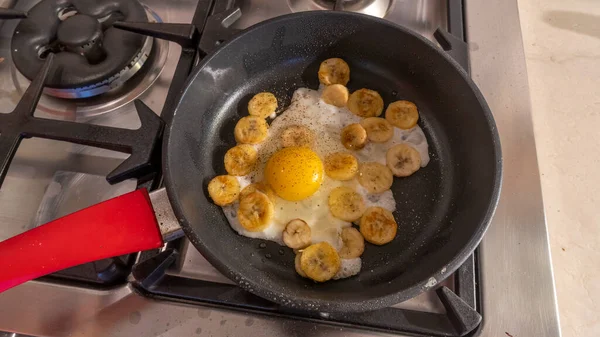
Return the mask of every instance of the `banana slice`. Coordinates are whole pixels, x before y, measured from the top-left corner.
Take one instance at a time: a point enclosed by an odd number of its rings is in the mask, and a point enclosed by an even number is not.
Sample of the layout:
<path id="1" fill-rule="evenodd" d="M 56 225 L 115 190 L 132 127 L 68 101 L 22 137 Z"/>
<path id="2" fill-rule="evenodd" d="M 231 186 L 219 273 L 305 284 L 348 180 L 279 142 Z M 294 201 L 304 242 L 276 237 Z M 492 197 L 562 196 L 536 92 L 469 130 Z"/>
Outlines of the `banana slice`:
<path id="1" fill-rule="evenodd" d="M 250 145 L 244 144 L 240 144 L 228 150 L 224 157 L 224 162 L 226 171 L 231 175 L 236 176 L 243 176 L 249 174 L 253 169 L 256 162 L 258 158 L 258 154 L 256 149 Z"/>
<path id="2" fill-rule="evenodd" d="M 267 196 L 263 193 L 257 191 L 244 195 L 240 200 L 237 216 L 240 223 L 246 230 L 253 232 L 261 231 L 267 227 L 274 214 L 274 206 Z"/>
<path id="3" fill-rule="evenodd" d="M 269 185 L 265 182 L 259 182 L 248 185 L 243 189 L 242 189 L 239 196 L 241 198 L 250 193 L 258 191 L 263 193 L 267 195 L 267 196 L 273 203 L 276 199 L 275 198 L 276 194 L 275 193 Z"/>
<path id="4" fill-rule="evenodd" d="M 351 150 L 359 150 L 365 147 L 367 139 L 367 134 L 365 129 L 358 123 L 354 123 L 347 126 L 342 129 L 341 134 L 341 141 L 344 147 Z"/>
<path id="5" fill-rule="evenodd" d="M 343 60 L 339 58 L 331 58 L 326 60 L 321 63 L 318 72 L 318 76 L 320 83 L 325 84 L 323 85 L 341 84 L 345 86 L 348 82 L 350 78 L 350 69 L 347 63 Z"/>
<path id="6" fill-rule="evenodd" d="M 352 179 L 357 174 L 358 170 L 358 162 L 355 156 L 349 153 L 339 152 L 330 155 L 325 158 L 324 163 L 324 167 L 326 175 L 335 180 L 339 180 L 343 181 Z"/>
<path id="7" fill-rule="evenodd" d="M 339 270 L 341 265 L 341 260 L 335 248 L 326 242 L 321 242 L 312 245 L 303 250 L 300 260 L 300 264 L 301 270 L 305 273 L 308 278 L 318 282 L 324 282 L 331 279 Z"/>
<path id="8" fill-rule="evenodd" d="M 370 162 L 366 163 L 362 163 L 359 167 L 358 178 L 359 183 L 370 193 L 375 194 L 381 193 L 391 188 L 393 181 L 393 174 L 389 168 L 382 164 L 374 162 Z"/>
<path id="9" fill-rule="evenodd" d="M 283 130 L 281 137 L 281 143 L 283 147 L 295 147 L 300 146 L 309 147 L 313 147 L 315 142 L 315 136 L 313 131 L 302 125 L 292 125 Z"/>
<path id="10" fill-rule="evenodd" d="M 363 235 L 364 239 L 373 244 L 380 245 L 388 243 L 394 239 L 396 235 L 398 226 L 391 212 L 381 207 L 370 207 L 364 213 L 360 221 L 360 233 Z"/>
<path id="11" fill-rule="evenodd" d="M 240 119 L 236 125 L 234 129 L 234 134 L 235 138 L 238 143 L 249 144 L 257 144 L 265 140 L 268 134 L 268 125 L 265 119 L 259 117 L 253 116 L 247 116 Z"/>
<path id="12" fill-rule="evenodd" d="M 341 84 L 333 84 L 326 87 L 323 91 L 321 97 L 325 103 L 339 107 L 345 107 L 348 100 L 349 96 L 348 88 Z"/>
<path id="13" fill-rule="evenodd" d="M 421 158 L 419 152 L 411 146 L 404 144 L 399 144 L 394 146 L 387 151 L 386 158 L 387 166 L 396 177 L 406 177 L 411 175 L 419 169 L 421 165 Z"/>
<path id="14" fill-rule="evenodd" d="M 352 227 L 348 227 L 343 229 L 341 233 L 341 237 L 343 244 L 342 248 L 340 249 L 339 254 L 342 259 L 350 259 L 359 257 L 363 254 L 364 250 L 364 239 L 361 233 L 356 229 Z"/>
<path id="15" fill-rule="evenodd" d="M 248 104 L 248 110 L 250 115 L 262 118 L 266 118 L 271 115 L 275 112 L 278 106 L 276 97 L 272 93 L 266 92 L 261 92 L 252 97 Z"/>
<path id="16" fill-rule="evenodd" d="M 305 278 L 307 278 L 307 277 L 306 273 L 302 270 L 301 265 L 301 260 L 302 252 L 300 252 L 296 254 L 295 259 L 295 269 L 297 273 L 301 276 Z"/>
<path id="17" fill-rule="evenodd" d="M 295 249 L 299 249 L 307 247 L 311 242 L 311 229 L 306 222 L 300 219 L 296 219 L 289 221 L 283 233 L 283 240 L 286 245 L 291 248 Z"/>
<path id="18" fill-rule="evenodd" d="M 341 186 L 332 190 L 328 198 L 328 204 L 331 212 L 335 217 L 345 221 L 351 222 L 360 218 L 364 212 L 366 207 L 362 196 L 350 188 L 345 186 Z"/>
<path id="19" fill-rule="evenodd" d="M 392 125 L 385 119 L 378 117 L 370 117 L 363 119 L 360 123 L 366 131 L 368 140 L 377 143 L 382 143 L 386 142 L 392 138 L 394 134 L 394 129 Z"/>
<path id="20" fill-rule="evenodd" d="M 410 129 L 416 125 L 419 117 L 419 114 L 416 105 L 409 101 L 402 100 L 391 103 L 386 110 L 385 118 L 393 125 L 401 129 Z"/>
<path id="21" fill-rule="evenodd" d="M 363 117 L 373 117 L 381 115 L 383 110 L 384 102 L 379 93 L 373 90 L 363 88 L 356 91 L 351 94 L 348 100 L 347 105 L 348 109 L 353 113 L 358 116 Z"/>
<path id="22" fill-rule="evenodd" d="M 235 177 L 227 175 L 222 175 L 214 178 L 209 182 L 208 187 L 209 196 L 211 197 L 214 203 L 220 206 L 225 206 L 232 203 L 237 200 L 240 192 L 240 186 L 238 181 Z"/>

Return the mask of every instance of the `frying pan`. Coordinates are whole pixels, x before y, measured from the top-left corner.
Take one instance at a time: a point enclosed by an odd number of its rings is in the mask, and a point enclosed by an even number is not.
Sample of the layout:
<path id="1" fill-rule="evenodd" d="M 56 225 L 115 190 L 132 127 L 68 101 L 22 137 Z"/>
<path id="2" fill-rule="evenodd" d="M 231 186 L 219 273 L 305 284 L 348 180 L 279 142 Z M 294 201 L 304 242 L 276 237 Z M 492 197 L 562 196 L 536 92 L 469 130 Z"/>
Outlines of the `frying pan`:
<path id="1" fill-rule="evenodd" d="M 460 66 L 432 43 L 404 28 L 377 18 L 348 12 L 318 11 L 292 14 L 263 22 L 243 31 L 201 62 L 190 76 L 176 108 L 172 124 L 167 127 L 163 147 L 163 167 L 168 198 L 185 234 L 202 255 L 221 272 L 247 290 L 272 301 L 304 310 L 335 311 L 367 311 L 398 303 L 434 286 L 455 271 L 478 245 L 491 219 L 498 199 L 501 179 L 501 154 L 499 140 L 492 115 L 479 90 Z M 257 92 L 268 91 L 277 95 L 280 107 L 288 106 L 292 93 L 299 87 L 318 88 L 317 72 L 320 62 L 331 57 L 341 57 L 349 64 L 351 71 L 349 90 L 368 88 L 378 91 L 386 104 L 403 98 L 415 102 L 420 112 L 419 124 L 425 133 L 430 147 L 431 162 L 408 178 L 395 179 L 392 189 L 397 205 L 395 215 L 399 228 L 395 240 L 384 246 L 367 245 L 363 257 L 363 270 L 355 277 L 318 284 L 297 275 L 294 269 L 294 255 L 292 251 L 273 242 L 242 237 L 231 229 L 220 207 L 212 204 L 205 187 L 211 178 L 224 173 L 223 158 L 226 150 L 234 146 L 233 127 L 242 116 L 247 115 L 246 104 Z M 35 241 L 28 240 L 31 231 L 0 243 L 0 257 L 9 249 L 26 249 L 34 264 L 45 265 L 44 273 L 66 266 L 51 263 L 68 255 L 57 244 L 40 254 L 36 244 L 52 246 L 45 238 L 60 240 L 65 230 L 87 238 L 74 249 L 79 253 L 102 251 L 92 257 L 99 258 L 159 246 L 162 242 L 146 191 L 138 190 L 34 229 Z M 41 275 L 40 267 L 0 279 L 0 290 Z M 70 227 L 69 217 L 79 216 L 78 226 Z M 0 270 L 5 270 L 7 261 L 0 261 Z"/>

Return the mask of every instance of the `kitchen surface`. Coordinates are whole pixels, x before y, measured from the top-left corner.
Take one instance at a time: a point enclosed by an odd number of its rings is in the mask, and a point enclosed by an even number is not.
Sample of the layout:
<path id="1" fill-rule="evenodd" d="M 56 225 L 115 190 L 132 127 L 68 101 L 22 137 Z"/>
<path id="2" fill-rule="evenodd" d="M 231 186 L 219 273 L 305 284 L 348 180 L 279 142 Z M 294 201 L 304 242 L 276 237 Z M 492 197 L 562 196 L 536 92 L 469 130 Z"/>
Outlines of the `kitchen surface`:
<path id="1" fill-rule="evenodd" d="M 549 230 L 552 258 L 555 276 L 562 334 L 567 337 L 600 335 L 600 297 L 599 293 L 600 275 L 600 228 L 598 220 L 598 182 L 600 178 L 597 167 L 600 162 L 600 136 L 597 130 L 600 120 L 600 3 L 592 0 L 558 1 L 519 0 L 519 7 L 531 96 L 533 120 L 547 222 Z"/>
<path id="2" fill-rule="evenodd" d="M 600 261 L 600 231 L 595 224 L 595 171 L 600 155 L 595 127 L 600 117 L 599 79 L 600 4 L 591 0 L 574 2 L 522 0 L 518 1 L 351 1 L 346 9 L 378 16 L 410 28 L 446 49 L 469 73 L 484 95 L 496 119 L 504 156 L 504 173 L 501 198 L 494 219 L 479 249 L 439 286 L 400 304 L 362 315 L 296 312 L 246 293 L 212 267 L 187 240 L 176 240 L 159 249 L 137 254 L 129 254 L 75 267 L 0 293 L 0 333 L 49 336 L 181 336 L 308 335 L 321 336 L 549 336 L 591 336 L 600 334 L 597 266 Z M 63 127 L 54 139 L 76 139 L 79 144 L 102 144 L 103 149 L 37 138 L 23 140 L 0 191 L 0 241 L 71 212 L 136 188 L 135 178 L 110 186 L 104 177 L 117 179 L 127 171 L 112 171 L 128 156 L 117 151 L 131 145 L 134 153 L 150 153 L 136 143 L 134 130 L 142 124 L 150 137 L 159 131 L 146 112 L 155 111 L 168 123 L 174 99 L 198 53 L 181 35 L 176 43 L 140 35 L 135 40 L 140 47 L 132 52 L 129 66 L 106 81 L 74 90 L 45 90 L 34 116 L 87 124 L 99 139 L 90 140 L 77 132 L 68 135 Z M 269 17 L 310 9 L 333 10 L 331 1 L 292 1 L 272 3 L 266 0 L 216 1 L 199 42 L 200 49 L 209 52 L 236 32 Z M 9 42 L 18 20 L 1 25 L 0 114 L 12 111 L 30 83 L 22 61 L 4 62 L 19 56 Z M 135 13 L 151 23 L 198 23 L 204 1 L 147 1 Z M 26 10 L 38 1 L 0 1 L 0 6 Z M 119 141 L 101 136 L 111 125 L 125 128 Z M 440 26 L 450 33 L 451 49 L 434 33 Z M 144 179 L 143 187 L 154 189 L 161 185 L 161 178 Z M 66 10 L 59 13 L 62 21 L 74 14 Z M 82 51 L 88 58 L 96 55 L 93 48 Z M 162 191 L 157 189 L 150 197 L 160 199 Z M 459 52 L 463 46 L 469 55 Z"/>

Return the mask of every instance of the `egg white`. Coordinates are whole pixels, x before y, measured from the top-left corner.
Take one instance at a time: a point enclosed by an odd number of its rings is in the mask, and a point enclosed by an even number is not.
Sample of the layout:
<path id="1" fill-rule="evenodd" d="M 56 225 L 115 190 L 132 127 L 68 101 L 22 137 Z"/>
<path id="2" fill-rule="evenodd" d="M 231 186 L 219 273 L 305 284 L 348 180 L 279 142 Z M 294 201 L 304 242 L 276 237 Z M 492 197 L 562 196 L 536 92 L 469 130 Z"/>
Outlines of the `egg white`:
<path id="1" fill-rule="evenodd" d="M 377 162 L 386 165 L 386 150 L 397 144 L 405 143 L 414 147 L 420 154 L 422 168 L 429 163 L 428 144 L 425 136 L 419 125 L 406 131 L 394 127 L 394 135 L 387 143 L 369 143 L 360 151 L 350 151 L 344 148 L 340 140 L 341 130 L 347 125 L 360 122 L 361 118 L 353 114 L 345 107 L 341 108 L 327 104 L 320 99 L 321 91 L 301 88 L 295 91 L 290 106 L 273 120 L 269 128 L 267 140 L 255 146 L 259 158 L 254 170 L 247 176 L 237 177 L 242 189 L 249 184 L 262 181 L 266 163 L 273 153 L 281 149 L 280 134 L 288 127 L 294 125 L 302 125 L 313 131 L 316 136 L 314 150 L 323 161 L 327 155 L 337 152 L 352 152 L 360 162 Z M 300 201 L 288 201 L 277 197 L 274 201 L 275 214 L 267 228 L 259 232 L 251 232 L 244 229 L 237 218 L 238 202 L 222 208 L 232 228 L 241 235 L 274 241 L 283 245 L 282 232 L 289 221 L 298 218 L 303 220 L 311 227 L 312 243 L 327 241 L 338 250 L 342 247 L 341 230 L 353 224 L 336 218 L 330 213 L 327 200 L 331 190 L 339 186 L 349 186 L 362 195 L 367 207 L 378 206 L 393 212 L 396 204 L 392 192 L 388 190 L 380 194 L 370 194 L 354 179 L 347 181 L 338 181 L 331 179 L 325 175 L 321 186 L 318 191 L 308 198 Z M 344 266 L 335 278 L 341 278 L 355 275 L 360 271 L 361 265 L 360 258 L 342 261 Z"/>

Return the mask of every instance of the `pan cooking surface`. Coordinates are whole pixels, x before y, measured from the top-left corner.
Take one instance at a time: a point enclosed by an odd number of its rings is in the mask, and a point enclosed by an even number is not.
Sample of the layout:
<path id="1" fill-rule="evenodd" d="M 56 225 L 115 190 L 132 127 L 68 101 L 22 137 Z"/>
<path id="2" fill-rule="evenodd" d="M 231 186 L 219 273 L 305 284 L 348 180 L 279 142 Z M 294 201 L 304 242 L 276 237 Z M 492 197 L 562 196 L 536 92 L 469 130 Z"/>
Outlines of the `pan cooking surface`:
<path id="1" fill-rule="evenodd" d="M 286 305 L 322 311 L 354 311 L 375 309 L 407 299 L 432 286 L 452 273 L 479 243 L 497 201 L 500 176 L 500 149 L 491 114 L 477 89 L 467 76 L 436 47 L 404 29 L 374 18 L 349 13 L 311 12 L 281 17 L 258 25 L 242 33 L 206 59 L 199 65 L 179 103 L 173 123 L 167 131 L 165 166 L 168 194 L 190 240 L 216 268 L 248 290 L 266 298 Z M 274 92 L 281 107 L 289 105 L 292 93 L 299 87 L 316 89 L 318 85 L 317 71 L 320 62 L 331 57 L 343 57 L 351 68 L 350 92 L 365 87 L 378 91 L 386 104 L 403 98 L 415 102 L 420 112 L 419 126 L 424 129 L 429 145 L 430 163 L 408 178 L 394 179 L 393 190 L 397 209 L 394 215 L 399 225 L 397 239 L 383 247 L 366 244 L 361 273 L 353 278 L 318 284 L 297 275 L 294 269 L 294 255 L 291 249 L 272 242 L 240 236 L 231 229 L 220 207 L 212 203 L 206 190 L 207 182 L 216 175 L 224 174 L 223 159 L 225 152 L 234 145 L 233 128 L 240 118 L 247 115 L 247 103 L 254 94 L 264 91 Z"/>

